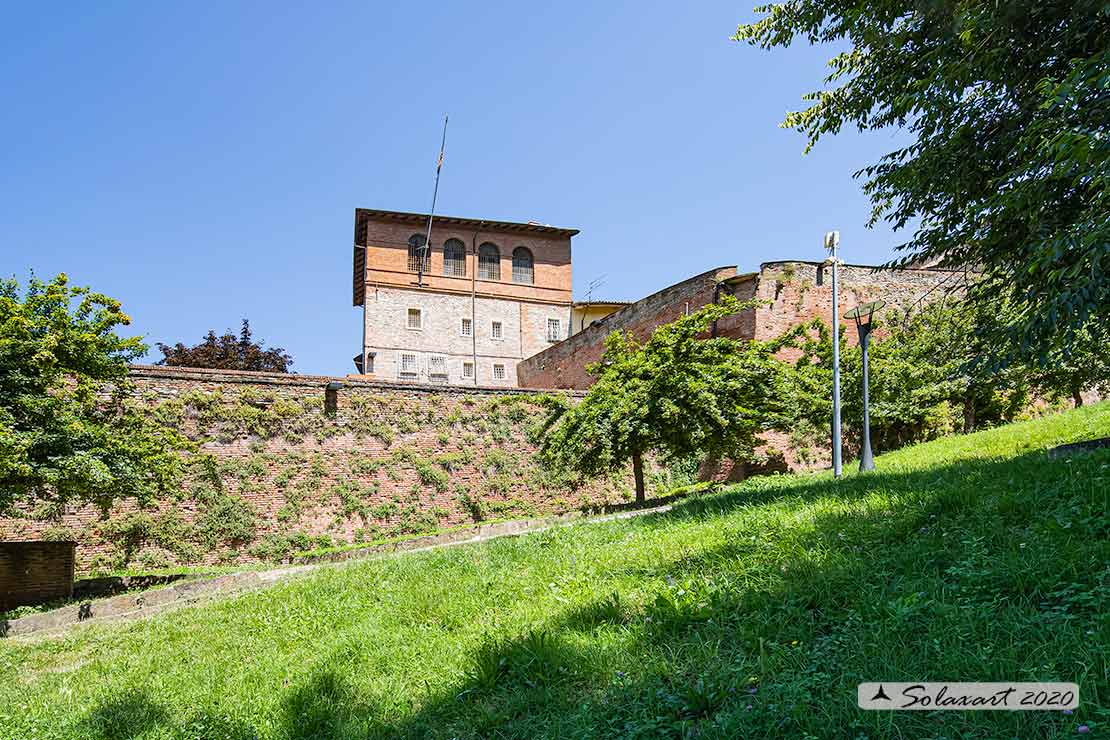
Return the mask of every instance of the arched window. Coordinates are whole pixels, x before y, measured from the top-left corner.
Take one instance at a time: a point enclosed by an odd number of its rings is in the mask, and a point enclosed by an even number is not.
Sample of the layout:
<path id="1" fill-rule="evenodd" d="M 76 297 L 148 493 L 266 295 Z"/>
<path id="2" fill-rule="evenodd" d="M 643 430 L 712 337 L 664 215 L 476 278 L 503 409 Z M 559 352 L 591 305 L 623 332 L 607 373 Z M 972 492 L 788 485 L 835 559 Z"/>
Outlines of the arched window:
<path id="1" fill-rule="evenodd" d="M 530 284 L 534 283 L 534 277 L 533 256 L 530 250 L 524 247 L 517 247 L 513 252 L 513 282 L 517 283 Z"/>
<path id="2" fill-rule="evenodd" d="M 486 280 L 500 280 L 500 254 L 499 249 L 494 243 L 486 242 L 479 246 L 479 257 L 478 278 Z"/>
<path id="3" fill-rule="evenodd" d="M 444 260 L 444 275 L 451 276 L 466 276 L 466 268 L 465 245 L 461 240 L 452 238 L 447 240 L 444 244 L 443 250 Z"/>
<path id="4" fill-rule="evenodd" d="M 411 272 L 425 272 L 429 271 L 430 261 L 430 251 L 424 248 L 426 237 L 422 234 L 413 234 L 408 240 L 408 270 Z"/>

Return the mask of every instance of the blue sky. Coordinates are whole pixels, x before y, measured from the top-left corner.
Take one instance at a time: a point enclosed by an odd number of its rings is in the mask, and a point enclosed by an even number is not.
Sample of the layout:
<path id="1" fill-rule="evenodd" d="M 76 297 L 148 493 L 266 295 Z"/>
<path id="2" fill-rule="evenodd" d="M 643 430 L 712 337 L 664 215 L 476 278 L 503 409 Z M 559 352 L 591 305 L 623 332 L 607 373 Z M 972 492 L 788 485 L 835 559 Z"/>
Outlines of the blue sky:
<path id="1" fill-rule="evenodd" d="M 9 3 L 0 35 L 0 273 L 25 278 L 30 269 L 44 277 L 59 273 L 119 298 L 148 342 L 198 341 L 209 327 L 220 331 L 248 317 L 260 337 L 293 353 L 297 372 L 348 373 L 360 340 L 359 311 L 350 305 L 351 234 L 354 207 L 427 211 L 443 114 L 451 117 L 437 212 L 452 215 L 548 223 L 582 230 L 574 242 L 575 292 L 581 298 L 590 279 L 606 277 L 595 297 L 632 300 L 714 266 L 736 264 L 747 269 L 774 258 L 821 259 L 821 232 L 839 227 L 847 262 L 882 262 L 905 235 L 865 228 L 870 206 L 850 174 L 897 145 L 897 133 L 842 133 L 803 157 L 804 139 L 777 124 L 824 75 L 830 50 L 802 45 L 769 53 L 727 40 L 738 22 L 754 18 L 748 3 L 705 2 L 682 7 L 673 3 L 321 3 L 307 10 L 279 3 Z"/>

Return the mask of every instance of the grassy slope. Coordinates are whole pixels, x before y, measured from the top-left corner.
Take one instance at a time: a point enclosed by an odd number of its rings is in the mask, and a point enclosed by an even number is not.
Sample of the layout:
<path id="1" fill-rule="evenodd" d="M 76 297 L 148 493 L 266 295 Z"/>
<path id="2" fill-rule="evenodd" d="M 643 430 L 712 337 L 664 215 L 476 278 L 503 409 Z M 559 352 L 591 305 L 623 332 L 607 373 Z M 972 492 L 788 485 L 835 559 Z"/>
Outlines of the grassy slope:
<path id="1" fill-rule="evenodd" d="M 1069 737 L 1085 722 L 1097 737 L 1110 729 L 1110 516 L 1110 449 L 1059 462 L 1045 459 L 1043 447 L 1110 433 L 1110 403 L 1044 419 L 914 447 L 879 458 L 877 473 L 834 482 L 826 475 L 758 479 L 684 505 L 668 515 L 572 528 L 478 545 L 361 563 L 215 604 L 123 626 L 93 627 L 59 640 L 0 644 L 0 737 L 161 737 L 280 738 L 394 736 L 431 737 L 846 737 Z M 863 713 L 854 707 L 857 681 L 886 680 L 1061 680 L 1081 684 L 1081 707 L 1073 716 L 1038 712 Z"/>

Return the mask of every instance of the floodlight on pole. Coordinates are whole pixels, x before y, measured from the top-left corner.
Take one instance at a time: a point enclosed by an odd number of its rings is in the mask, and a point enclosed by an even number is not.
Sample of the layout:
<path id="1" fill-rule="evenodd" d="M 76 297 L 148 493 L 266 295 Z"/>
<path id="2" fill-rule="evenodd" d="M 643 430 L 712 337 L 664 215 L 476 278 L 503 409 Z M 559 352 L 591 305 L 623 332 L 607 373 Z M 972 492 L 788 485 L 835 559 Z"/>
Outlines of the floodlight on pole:
<path id="1" fill-rule="evenodd" d="M 832 431 L 832 457 L 834 477 L 839 478 L 842 473 L 841 443 L 840 374 L 839 347 L 838 279 L 838 259 L 837 252 L 840 240 L 840 234 L 838 230 L 826 232 L 824 236 L 824 245 L 830 256 L 825 263 L 831 263 L 832 271 L 832 312 L 833 374 L 833 408 Z"/>
<path id="2" fill-rule="evenodd" d="M 866 472 L 874 469 L 874 463 L 870 437 L 869 412 L 869 376 L 868 355 L 869 339 L 872 327 L 872 321 L 875 314 L 886 305 L 885 301 L 879 300 L 862 304 L 847 312 L 843 318 L 855 320 L 859 336 L 862 358 L 863 426 L 863 440 L 860 461 L 860 472 Z"/>

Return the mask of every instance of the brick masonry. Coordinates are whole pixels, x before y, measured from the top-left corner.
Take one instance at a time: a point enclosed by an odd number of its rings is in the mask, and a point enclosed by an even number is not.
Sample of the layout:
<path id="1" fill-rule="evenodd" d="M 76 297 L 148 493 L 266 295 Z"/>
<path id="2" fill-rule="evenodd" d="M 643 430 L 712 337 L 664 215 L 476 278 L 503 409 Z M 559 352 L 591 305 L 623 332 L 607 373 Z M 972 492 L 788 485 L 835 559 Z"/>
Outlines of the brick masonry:
<path id="1" fill-rule="evenodd" d="M 729 292 L 744 301 L 754 298 L 764 303 L 718 322 L 717 334 L 742 339 L 770 340 L 799 324 L 818 318 L 831 325 L 831 269 L 811 261 L 764 262 L 757 273 L 738 275 L 735 267 L 720 267 L 674 285 L 623 308 L 565 340 L 518 364 L 518 382 L 523 387 L 586 390 L 594 381 L 585 368 L 600 359 L 607 335 L 614 331 L 626 331 L 644 340 L 655 328 L 714 301 L 719 292 Z M 960 288 L 965 273 L 927 269 L 892 270 L 869 266 L 843 265 L 838 269 L 840 314 L 856 305 L 871 300 L 887 300 L 888 308 L 903 307 L 944 295 L 947 290 Z M 854 329 L 845 335 L 850 345 L 857 342 Z"/>
<path id="2" fill-rule="evenodd" d="M 587 390 L 594 380 L 585 369 L 601 358 L 605 339 L 612 331 L 627 331 L 643 341 L 655 328 L 716 300 L 721 293 L 730 293 L 742 301 L 759 300 L 761 304 L 719 321 L 716 334 L 746 340 L 768 340 L 780 336 L 794 326 L 817 318 L 831 326 L 831 268 L 820 263 L 794 260 L 763 263 L 756 273 L 738 274 L 735 267 L 719 267 L 669 287 L 617 311 L 567 339 L 517 364 L 518 381 L 522 386 L 561 389 Z M 964 272 L 927 269 L 885 269 L 871 266 L 841 265 L 838 269 L 840 315 L 862 302 L 885 299 L 888 309 L 909 307 L 961 289 L 965 276 Z M 788 435 L 774 432 L 763 435 L 765 443 L 760 451 L 766 458 L 751 464 L 729 461 L 707 461 L 701 472 L 702 479 L 739 480 L 754 473 L 804 469 L 827 466 L 828 461 L 821 445 L 800 455 Z M 855 329 L 846 325 L 846 342 L 852 346 L 858 342 Z M 783 359 L 795 359 L 793 350 L 784 350 Z"/>
<path id="3" fill-rule="evenodd" d="M 644 339 L 658 326 L 672 321 L 713 301 L 717 284 L 736 275 L 736 267 L 721 267 L 706 272 L 660 291 L 621 309 L 596 322 L 565 340 L 517 364 L 518 385 L 525 387 L 586 390 L 594 381 L 585 368 L 601 359 L 605 338 L 613 331 L 627 331 L 639 338 Z"/>
<path id="4" fill-rule="evenodd" d="M 427 215 L 357 209 L 355 216 L 355 247 L 353 263 L 353 305 L 364 306 L 363 326 L 366 351 L 371 354 L 364 374 L 373 379 L 404 382 L 441 382 L 447 384 L 512 387 L 517 385 L 516 362 L 550 346 L 548 322 L 558 322 L 552 331 L 558 340 L 569 335 L 571 314 L 571 238 L 578 231 L 530 223 L 502 222 L 437 216 L 433 225 L 427 272 L 417 275 L 409 258 L 409 239 L 423 239 Z M 513 252 L 518 249 L 527 250 L 533 257 L 532 280 L 517 280 L 513 272 Z M 450 240 L 460 245 L 464 255 L 462 275 L 445 269 L 444 244 Z M 478 255 L 484 245 L 492 245 L 499 256 L 497 277 L 479 273 Z M 408 309 L 420 310 L 424 319 L 420 330 L 408 327 Z M 412 355 L 414 372 L 401 372 L 401 355 Z M 471 319 L 471 336 L 460 332 L 462 319 Z M 492 335 L 493 321 L 501 324 L 501 339 Z M 474 364 L 472 375 L 463 374 L 464 363 Z"/>
<path id="5" fill-rule="evenodd" d="M 209 460 L 207 479 L 192 464 L 179 491 L 141 513 L 133 500 L 120 502 L 104 517 L 93 506 L 0 521 L 0 540 L 76 539 L 78 571 L 185 564 L 234 564 L 276 559 L 260 548 L 294 532 L 332 545 L 419 533 L 491 520 L 547 515 L 630 500 L 630 475 L 592 482 L 576 490 L 538 466 L 530 430 L 543 416 L 537 391 L 506 388 L 431 386 L 313 376 L 134 366 L 131 376 L 136 398 L 165 422 L 177 425 L 200 446 L 186 457 L 193 463 Z M 250 541 L 207 543 L 200 533 L 206 510 L 200 491 L 213 488 L 248 506 L 258 525 Z M 341 382 L 334 417 L 324 409 L 327 384 Z"/>
<path id="6" fill-rule="evenodd" d="M 22 542 L 0 542 L 0 612 L 28 604 L 36 604 L 69 597 L 73 592 L 75 543 L 59 541 L 53 542 L 26 541 Z"/>

